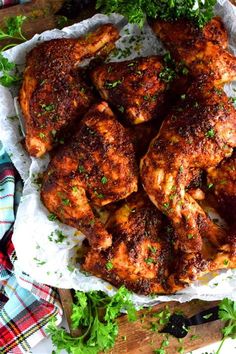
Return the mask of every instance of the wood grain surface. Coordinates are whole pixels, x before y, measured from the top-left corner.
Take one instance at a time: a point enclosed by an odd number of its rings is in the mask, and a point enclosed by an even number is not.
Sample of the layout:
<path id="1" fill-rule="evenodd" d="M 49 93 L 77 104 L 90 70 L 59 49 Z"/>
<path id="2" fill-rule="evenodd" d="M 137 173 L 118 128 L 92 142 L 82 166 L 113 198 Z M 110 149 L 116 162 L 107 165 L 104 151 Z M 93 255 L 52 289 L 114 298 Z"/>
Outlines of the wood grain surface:
<path id="1" fill-rule="evenodd" d="M 164 338 L 163 334 L 151 330 L 151 323 L 156 320 L 151 314 L 163 310 L 167 305 L 172 313 L 180 309 L 185 315 L 190 316 L 195 314 L 201 311 L 215 306 L 218 302 L 205 302 L 197 300 L 182 304 L 175 302 L 165 303 L 155 306 L 149 311 L 144 310 L 139 312 L 137 321 L 132 323 L 128 322 L 127 316 L 123 315 L 118 319 L 119 325 L 119 334 L 115 346 L 109 353 L 118 354 L 125 353 L 132 354 L 143 353 L 147 354 L 152 353 L 154 349 L 159 349 Z M 58 16 L 54 15 L 62 6 L 63 0 L 34 0 L 28 4 L 14 6 L 0 10 L 0 27 L 4 22 L 4 18 L 21 14 L 26 15 L 28 18 L 24 25 L 23 31 L 27 38 L 31 38 L 35 34 L 58 27 Z M 181 344 L 176 338 L 169 336 L 169 345 L 166 349 L 166 354 L 176 354 L 182 349 L 184 353 L 217 341 L 221 339 L 221 335 L 222 321 L 215 321 L 206 324 L 192 327 Z M 71 327 L 70 317 L 72 308 L 72 296 L 70 290 L 64 289 L 58 289 L 63 307 L 69 326 Z M 77 22 L 94 14 L 95 10 L 92 8 L 78 14 L 77 19 L 69 22 L 69 24 Z M 72 336 L 78 336 L 81 331 L 71 329 Z M 236 4 L 236 0 L 232 0 L 232 3 Z"/>
<path id="2" fill-rule="evenodd" d="M 114 347 L 109 353 L 112 354 L 120 354 L 124 353 L 131 354 L 136 354 L 140 353 L 149 354 L 153 353 L 154 349 L 159 349 L 166 335 L 152 330 L 152 323 L 157 323 L 157 319 L 152 315 L 163 310 L 167 307 L 171 313 L 180 311 L 189 318 L 201 311 L 209 309 L 215 306 L 219 303 L 218 301 L 210 302 L 195 300 L 193 301 L 181 304 L 182 303 L 174 302 L 162 303 L 149 310 L 142 310 L 138 312 L 138 319 L 134 322 L 129 322 L 126 315 L 120 316 L 118 320 L 119 328 L 119 334 Z M 218 341 L 221 339 L 221 329 L 223 326 L 223 322 L 219 320 L 218 321 L 210 322 L 202 325 L 192 326 L 189 329 L 188 335 L 181 341 L 170 335 L 168 337 L 169 344 L 165 352 L 167 354 L 177 354 L 182 348 L 182 353 L 186 353 L 196 349 Z M 72 307 L 72 298 L 70 290 L 64 289 L 59 289 L 59 292 L 66 317 L 70 326 L 70 318 Z M 80 332 L 71 331 L 72 336 L 77 336 Z"/>

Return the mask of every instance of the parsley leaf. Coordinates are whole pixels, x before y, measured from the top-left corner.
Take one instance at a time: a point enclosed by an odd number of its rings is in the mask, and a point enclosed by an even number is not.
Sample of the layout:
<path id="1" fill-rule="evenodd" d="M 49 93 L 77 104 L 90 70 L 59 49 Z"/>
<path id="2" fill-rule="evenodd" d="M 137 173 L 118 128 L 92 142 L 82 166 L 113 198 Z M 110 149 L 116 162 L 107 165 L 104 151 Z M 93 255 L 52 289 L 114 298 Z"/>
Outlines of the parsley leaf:
<path id="1" fill-rule="evenodd" d="M 216 350 L 216 354 L 219 354 L 223 344 L 226 338 L 231 337 L 229 338 L 235 339 L 236 337 L 236 302 L 231 300 L 227 298 L 225 298 L 220 302 L 219 309 L 219 317 L 222 321 L 226 321 L 225 326 L 222 330 L 223 338 L 219 347 L 217 351 Z"/>
<path id="2" fill-rule="evenodd" d="M 128 315 L 128 319 L 132 321 L 136 319 L 136 311 L 133 304 L 130 299 L 131 294 L 123 285 L 114 296 L 110 297 L 100 291 L 92 291 L 85 293 L 78 291 L 75 292 L 75 301 L 73 305 L 71 319 L 73 328 L 81 328 L 81 335 L 78 337 L 72 337 L 62 328 L 57 328 L 55 317 L 50 322 L 46 331 L 51 337 L 53 344 L 57 348 L 56 353 L 60 353 L 60 351 L 64 349 L 70 354 L 97 354 L 102 351 L 107 350 L 113 347 L 118 333 L 118 325 L 116 319 L 119 315 L 122 309 L 126 310 Z M 101 313 L 105 314 L 101 317 Z"/>
<path id="3" fill-rule="evenodd" d="M 3 51 L 9 48 L 14 47 L 17 43 L 13 42 L 5 45 L 1 48 L 0 55 L 0 85 L 7 87 L 11 86 L 18 83 L 21 79 L 21 76 L 17 74 L 13 74 L 13 70 L 16 69 L 16 64 L 11 62 L 6 58 L 2 54 Z M 25 16 L 18 16 L 10 17 L 5 20 L 5 28 L 0 30 L 0 40 L 8 40 L 13 39 L 19 41 L 25 41 L 26 39 L 22 33 L 22 25 L 26 18 Z"/>
<path id="4" fill-rule="evenodd" d="M 12 72 L 15 68 L 16 67 L 15 63 L 9 62 L 9 60 L 3 56 L 1 52 L 0 53 L 0 74 L 2 74 L 0 78 L 0 84 L 3 86 L 7 87 L 12 86 L 12 85 L 17 83 L 21 80 L 21 76 L 17 74 L 12 74 Z"/>
<path id="5" fill-rule="evenodd" d="M 22 41 L 26 41 L 26 39 L 22 33 L 22 27 L 23 23 L 26 19 L 26 17 L 21 15 L 18 16 L 10 17 L 5 20 L 5 27 L 4 29 L 0 29 L 0 40 L 11 39 L 16 39 Z M 1 49 L 2 51 L 5 50 L 10 47 L 14 46 L 16 44 L 11 43 L 11 44 L 5 46 Z"/>
<path id="6" fill-rule="evenodd" d="M 161 0 L 97 0 L 96 5 L 96 9 L 101 9 L 104 13 L 109 14 L 116 12 L 121 14 L 127 18 L 130 23 L 137 23 L 141 28 L 144 24 L 146 17 L 155 18 L 166 20 L 175 20 L 181 18 L 186 18 L 192 20 L 200 27 L 204 26 L 213 16 L 213 10 L 217 0 L 205 0 L 204 2 L 200 0 Z"/>

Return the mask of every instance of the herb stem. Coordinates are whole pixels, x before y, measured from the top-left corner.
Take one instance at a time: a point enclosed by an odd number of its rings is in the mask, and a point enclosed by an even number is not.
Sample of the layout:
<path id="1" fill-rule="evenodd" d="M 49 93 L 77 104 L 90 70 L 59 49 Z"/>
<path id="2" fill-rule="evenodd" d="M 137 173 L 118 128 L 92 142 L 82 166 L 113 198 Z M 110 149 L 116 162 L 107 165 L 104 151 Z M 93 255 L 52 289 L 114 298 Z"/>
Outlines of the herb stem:
<path id="1" fill-rule="evenodd" d="M 224 337 L 221 342 L 220 345 L 215 354 L 219 354 L 222 347 L 227 337 Z"/>
<path id="2" fill-rule="evenodd" d="M 2 52 L 8 49 L 17 45 L 17 43 L 10 43 L 1 48 L 1 52 Z"/>

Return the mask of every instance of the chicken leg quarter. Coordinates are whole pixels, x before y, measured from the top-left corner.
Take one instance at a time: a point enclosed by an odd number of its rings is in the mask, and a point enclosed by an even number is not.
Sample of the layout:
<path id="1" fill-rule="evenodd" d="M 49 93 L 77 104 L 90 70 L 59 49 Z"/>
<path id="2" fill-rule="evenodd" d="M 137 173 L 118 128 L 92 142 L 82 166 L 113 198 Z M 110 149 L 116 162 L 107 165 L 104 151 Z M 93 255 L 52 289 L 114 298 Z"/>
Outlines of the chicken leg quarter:
<path id="1" fill-rule="evenodd" d="M 150 198 L 157 208 L 167 215 L 171 220 L 178 236 L 176 247 L 185 252 L 196 252 L 201 251 L 203 238 L 207 238 L 218 247 L 221 243 L 224 235 L 222 230 L 212 222 L 199 205 L 186 190 L 193 177 L 201 170 L 206 170 L 219 164 L 222 159 L 231 155 L 236 143 L 236 110 L 224 92 L 205 83 L 193 83 L 186 95 L 186 100 L 173 109 L 164 122 L 157 137 L 151 142 L 148 152 L 141 161 L 141 174 L 143 185 Z"/>
<path id="2" fill-rule="evenodd" d="M 31 50 L 27 56 L 23 82 L 20 92 L 20 103 L 25 121 L 26 131 L 26 148 L 31 156 L 40 157 L 55 146 L 63 142 L 64 135 L 77 124 L 79 120 L 94 101 L 93 92 L 84 79 L 82 69 L 78 70 L 78 64 L 83 60 L 91 57 L 95 55 L 104 55 L 108 54 L 110 50 L 114 48 L 114 43 L 119 37 L 117 29 L 111 24 L 100 26 L 97 30 L 83 38 L 75 39 L 61 38 L 43 42 Z"/>
<path id="3" fill-rule="evenodd" d="M 44 175 L 41 193 L 41 197 L 44 204 L 50 212 L 54 213 L 64 223 L 74 227 L 83 232 L 88 239 L 91 245 L 95 248 L 108 248 L 111 244 L 111 236 L 105 229 L 94 213 L 93 207 L 100 207 L 127 197 L 128 195 L 137 190 L 137 169 L 135 159 L 134 149 L 126 130 L 116 119 L 106 102 L 102 102 L 93 106 L 85 116 L 82 121 L 77 133 L 72 137 L 70 142 L 56 151 Z"/>

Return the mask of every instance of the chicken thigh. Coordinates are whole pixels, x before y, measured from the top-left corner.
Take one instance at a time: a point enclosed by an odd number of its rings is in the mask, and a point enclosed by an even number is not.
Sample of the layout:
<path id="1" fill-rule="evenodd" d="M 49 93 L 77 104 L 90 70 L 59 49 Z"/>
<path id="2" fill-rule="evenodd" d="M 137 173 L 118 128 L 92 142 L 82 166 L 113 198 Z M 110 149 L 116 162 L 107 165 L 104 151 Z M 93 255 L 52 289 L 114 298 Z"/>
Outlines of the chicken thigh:
<path id="1" fill-rule="evenodd" d="M 26 129 L 26 147 L 30 155 L 37 157 L 41 156 L 52 149 L 54 145 L 63 143 L 64 134 L 75 125 L 94 101 L 93 92 L 86 82 L 83 76 L 82 69 L 77 68 L 80 62 L 95 55 L 106 55 L 110 50 L 114 48 L 114 43 L 119 37 L 117 29 L 111 24 L 100 26 L 97 30 L 83 38 L 75 39 L 61 38 L 43 42 L 29 52 L 26 59 L 26 68 L 24 74 L 23 83 L 20 92 L 19 100 L 22 112 L 24 117 Z"/>
<path id="2" fill-rule="evenodd" d="M 172 247 L 171 240 L 164 237 L 163 216 L 156 209 L 144 193 L 140 192 L 133 195 L 124 202 L 113 214 L 108 221 L 106 227 L 109 233 L 112 234 L 112 246 L 106 250 L 98 251 L 91 248 L 86 256 L 83 269 L 90 272 L 95 275 L 109 281 L 116 286 L 120 286 L 123 284 L 129 289 L 137 293 L 145 294 L 156 293 L 162 293 L 167 291 L 167 281 L 170 271 L 172 256 Z"/>
<path id="3" fill-rule="evenodd" d="M 226 50 L 228 40 L 227 37 L 227 33 L 220 19 L 221 18 L 214 18 L 201 30 L 188 20 L 180 20 L 172 22 L 162 21 L 154 21 L 152 24 L 152 28 L 155 33 L 160 39 L 176 60 L 186 65 L 190 72 L 190 74 L 196 78 L 203 75 L 214 85 L 221 85 L 230 81 L 236 80 L 236 58 Z"/>
<path id="4" fill-rule="evenodd" d="M 122 203 L 110 217 L 106 225 L 107 230 L 112 236 L 112 246 L 104 250 L 96 250 L 90 247 L 83 263 L 82 268 L 96 276 L 100 277 L 108 281 L 118 288 L 123 284 L 130 290 L 136 293 L 146 295 L 154 294 L 173 293 L 182 289 L 205 274 L 217 270 L 227 268 L 234 268 L 236 265 L 236 258 L 230 247 L 230 243 L 225 240 L 225 243 L 219 248 L 214 247 L 208 240 L 204 240 L 202 252 L 186 253 L 175 249 L 174 245 L 176 241 L 175 230 L 168 221 L 154 206 L 143 191 L 139 191 L 128 198 Z"/>
<path id="5" fill-rule="evenodd" d="M 167 215 L 172 222 L 179 240 L 174 245 L 183 251 L 188 253 L 201 252 L 204 238 L 208 239 L 218 247 L 224 241 L 225 232 L 211 221 L 200 206 L 186 190 L 191 180 L 202 170 L 207 170 L 218 165 L 224 158 L 230 156 L 236 144 L 236 110 L 224 92 L 214 88 L 203 82 L 194 82 L 186 94 L 186 99 L 179 103 L 166 118 L 158 134 L 151 143 L 148 151 L 141 162 L 141 176 L 144 188 L 152 201 L 161 211 Z"/>
<path id="6" fill-rule="evenodd" d="M 85 234 L 93 248 L 105 248 L 111 245 L 111 237 L 94 213 L 93 208 L 95 206 L 100 207 L 119 200 L 125 198 L 133 192 L 137 190 L 137 170 L 134 153 L 134 149 L 126 130 L 116 119 L 106 102 L 102 102 L 93 106 L 85 116 L 82 121 L 77 133 L 72 137 L 70 142 L 56 151 L 44 175 L 41 193 L 41 197 L 44 204 L 50 212 L 54 213 L 61 221 L 76 228 Z"/>
<path id="7" fill-rule="evenodd" d="M 158 116 L 163 116 L 164 109 L 167 99 L 167 95 L 168 83 L 161 79 L 161 74 L 164 67 L 164 61 L 162 57 L 158 56 L 151 56 L 153 57 L 137 58 L 132 60 L 120 62 L 113 62 L 101 65 L 92 70 L 91 77 L 93 82 L 100 94 L 102 98 L 106 100 L 116 107 L 126 118 L 131 124 L 139 124 L 150 120 Z"/>

